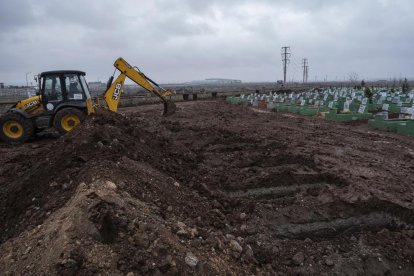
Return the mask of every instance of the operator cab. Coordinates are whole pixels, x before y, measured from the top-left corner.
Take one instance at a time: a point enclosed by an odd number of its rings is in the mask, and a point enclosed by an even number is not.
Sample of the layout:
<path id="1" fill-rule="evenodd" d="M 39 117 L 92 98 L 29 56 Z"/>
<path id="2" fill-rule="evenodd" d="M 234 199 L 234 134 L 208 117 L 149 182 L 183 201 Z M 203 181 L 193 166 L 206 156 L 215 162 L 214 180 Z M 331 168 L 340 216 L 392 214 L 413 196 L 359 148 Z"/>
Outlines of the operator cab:
<path id="1" fill-rule="evenodd" d="M 62 70 L 60 71 L 52 71 L 44 72 L 39 75 L 39 82 L 38 80 L 39 87 L 38 92 L 41 97 L 42 104 L 46 113 L 53 113 L 63 105 L 68 105 L 80 108 L 86 108 L 86 99 L 91 99 L 91 98 L 87 83 L 85 79 L 85 72 L 72 70 Z"/>

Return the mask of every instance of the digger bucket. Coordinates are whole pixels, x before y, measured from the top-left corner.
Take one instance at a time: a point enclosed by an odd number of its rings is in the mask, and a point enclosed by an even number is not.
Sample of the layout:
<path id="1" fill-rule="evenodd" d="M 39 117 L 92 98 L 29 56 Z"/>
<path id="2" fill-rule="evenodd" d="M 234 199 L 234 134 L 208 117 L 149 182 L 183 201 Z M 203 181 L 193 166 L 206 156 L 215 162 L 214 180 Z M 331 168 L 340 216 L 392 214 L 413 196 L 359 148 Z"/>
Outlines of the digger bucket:
<path id="1" fill-rule="evenodd" d="M 165 100 L 164 103 L 164 107 L 163 116 L 169 116 L 175 113 L 176 107 L 176 105 L 170 100 Z"/>

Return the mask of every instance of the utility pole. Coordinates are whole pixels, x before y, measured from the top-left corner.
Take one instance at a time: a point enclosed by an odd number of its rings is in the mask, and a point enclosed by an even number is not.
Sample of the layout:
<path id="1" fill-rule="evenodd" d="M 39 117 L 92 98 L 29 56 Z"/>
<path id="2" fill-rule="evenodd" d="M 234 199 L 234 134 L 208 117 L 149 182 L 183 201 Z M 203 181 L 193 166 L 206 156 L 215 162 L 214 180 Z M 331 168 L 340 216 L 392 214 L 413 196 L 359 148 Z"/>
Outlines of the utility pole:
<path id="1" fill-rule="evenodd" d="M 285 85 L 286 81 L 287 65 L 289 64 L 290 60 L 291 53 L 290 52 L 290 48 L 289 46 L 285 46 L 280 49 L 282 50 L 281 52 L 283 65 L 284 83 Z"/>
<path id="2" fill-rule="evenodd" d="M 305 80 L 306 84 L 308 81 L 309 69 L 309 65 L 306 65 L 306 69 Z"/>
<path id="3" fill-rule="evenodd" d="M 32 72 L 27 72 L 26 75 L 26 87 L 30 86 L 28 84 L 28 75 Z"/>
<path id="4" fill-rule="evenodd" d="M 307 81 L 307 77 L 306 79 L 307 75 L 308 61 L 306 58 L 303 58 L 302 66 L 303 70 L 303 83 L 306 83 Z"/>

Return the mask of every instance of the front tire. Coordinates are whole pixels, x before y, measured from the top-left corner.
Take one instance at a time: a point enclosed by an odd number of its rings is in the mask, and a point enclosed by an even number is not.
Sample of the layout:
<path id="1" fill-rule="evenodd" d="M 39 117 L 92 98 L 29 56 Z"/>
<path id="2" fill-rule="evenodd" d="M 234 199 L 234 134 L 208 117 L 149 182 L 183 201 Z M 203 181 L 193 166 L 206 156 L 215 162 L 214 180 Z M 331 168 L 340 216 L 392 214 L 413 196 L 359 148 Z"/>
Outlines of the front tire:
<path id="1" fill-rule="evenodd" d="M 56 113 L 56 114 L 54 118 L 53 124 L 55 128 L 59 133 L 64 134 L 70 132 L 85 120 L 86 115 L 82 110 L 75 108 L 65 108 L 60 110 Z"/>
<path id="2" fill-rule="evenodd" d="M 19 114 L 15 113 L 8 113 L 0 118 L 0 139 L 7 143 L 24 143 L 32 137 L 34 133 L 34 128 L 32 120 L 24 117 Z"/>

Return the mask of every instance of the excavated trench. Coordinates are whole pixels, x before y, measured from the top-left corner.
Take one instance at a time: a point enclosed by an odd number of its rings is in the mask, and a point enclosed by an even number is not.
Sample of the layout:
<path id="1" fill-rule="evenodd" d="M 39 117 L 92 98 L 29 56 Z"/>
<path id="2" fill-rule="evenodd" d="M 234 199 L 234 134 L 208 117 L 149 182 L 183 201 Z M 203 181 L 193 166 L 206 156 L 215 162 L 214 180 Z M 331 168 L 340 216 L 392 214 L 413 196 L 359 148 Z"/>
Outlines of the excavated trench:
<path id="1" fill-rule="evenodd" d="M 216 140 L 202 151 L 202 162 L 212 168 L 210 171 L 217 175 L 226 174 L 226 185 L 221 185 L 220 190 L 230 198 L 238 201 L 240 210 L 253 209 L 251 224 L 264 225 L 263 231 L 269 231 L 273 238 L 286 239 L 328 239 L 365 231 L 377 232 L 383 229 L 394 231 L 409 230 L 414 229 L 413 221 L 409 218 L 414 216 L 398 206 L 370 207 L 353 205 L 347 206 L 346 211 L 338 213 L 334 212 L 344 203 L 337 203 L 327 206 L 314 205 L 307 208 L 301 208 L 301 199 L 305 197 L 317 197 L 333 189 L 341 189 L 350 184 L 340 176 L 323 173 L 311 158 L 287 152 L 283 143 L 272 142 L 265 145 L 253 141 L 249 143 L 239 138 L 224 144 Z M 296 210 L 301 213 L 300 217 L 288 217 L 288 213 Z M 392 213 L 388 210 L 400 210 Z M 270 207 L 271 211 L 265 209 Z"/>
<path id="2" fill-rule="evenodd" d="M 257 154 L 256 150 L 256 156 L 247 160 L 239 160 L 236 164 L 238 170 L 233 172 L 237 178 L 242 180 L 236 184 L 232 184 L 221 187 L 230 198 L 241 199 L 249 199 L 259 201 L 276 200 L 282 198 L 296 197 L 299 194 L 316 196 L 325 190 L 334 187 L 343 187 L 347 185 L 345 181 L 339 177 L 331 174 L 321 173 L 311 160 L 291 154 L 284 153 L 271 156 L 265 156 L 265 154 Z"/>
<path id="3" fill-rule="evenodd" d="M 310 206 L 308 210 L 302 210 L 303 214 L 300 219 L 294 218 L 290 218 L 287 214 L 298 205 L 298 195 L 300 199 L 311 190 L 310 194 L 316 194 L 333 185 L 326 183 L 313 183 L 288 186 L 282 186 L 266 188 L 256 188 L 243 191 L 237 191 L 229 192 L 228 196 L 232 198 L 242 199 L 247 204 L 251 202 L 264 203 L 271 207 L 273 211 L 265 211 L 260 207 L 256 207 L 255 211 L 260 220 L 265 222 L 266 228 L 270 230 L 272 237 L 277 238 L 303 239 L 310 238 L 326 239 L 366 231 L 377 232 L 383 229 L 387 229 L 391 231 L 414 230 L 414 212 L 398 206 L 388 206 L 369 208 L 365 206 L 349 206 L 347 211 L 334 213 L 342 203 L 337 203 L 327 206 Z M 279 208 L 282 205 L 286 205 L 286 207 Z"/>
<path id="4" fill-rule="evenodd" d="M 233 198 L 254 198 L 259 200 L 262 199 L 271 199 L 289 196 L 292 196 L 299 193 L 303 193 L 313 191 L 310 193 L 314 193 L 321 189 L 325 187 L 329 187 L 330 184 L 321 182 L 323 183 L 317 183 L 301 184 L 289 186 L 267 187 L 249 189 L 245 190 L 240 190 L 228 193 L 229 196 Z"/>
<path id="5" fill-rule="evenodd" d="M 368 214 L 344 218 L 337 218 L 326 221 L 319 221 L 300 224 L 269 225 L 269 227 L 272 231 L 272 236 L 275 238 L 292 238 L 296 239 L 317 238 L 323 238 L 323 239 L 336 237 L 342 235 L 349 235 L 357 232 L 366 231 L 377 232 L 383 229 L 387 229 L 391 231 L 412 230 L 414 229 L 414 223 L 408 223 L 400 218 L 389 213 L 383 212 L 373 212 Z"/>
<path id="6" fill-rule="evenodd" d="M 308 238 L 321 240 L 351 235 L 355 233 L 367 231 L 374 233 L 386 228 L 391 231 L 414 230 L 414 212 L 396 205 L 387 203 L 369 202 L 360 206 L 338 202 L 327 205 L 318 205 L 301 208 L 300 199 L 307 196 L 316 197 L 330 190 L 337 188 L 343 188 L 348 185 L 346 181 L 336 176 L 319 173 L 309 160 L 299 159 L 294 156 L 285 155 L 280 159 L 275 159 L 269 164 L 269 159 L 264 158 L 260 166 L 243 166 L 241 171 L 251 175 L 236 187 L 233 185 L 225 187 L 224 191 L 229 198 L 239 200 L 242 209 L 246 206 L 255 205 L 254 211 L 255 223 L 264 225 L 270 232 L 273 238 L 282 239 L 299 239 L 304 240 Z M 286 214 L 297 208 L 303 213 L 300 218 L 290 217 Z M 291 161 L 283 163 L 282 159 Z M 264 210 L 269 207 L 272 211 Z"/>
<path id="7" fill-rule="evenodd" d="M 304 214 L 298 221 L 285 215 L 299 204 L 298 199 L 307 196 L 317 196 L 329 189 L 336 187 L 344 187 L 344 182 L 340 181 L 335 183 L 320 182 L 310 183 L 294 183 L 290 185 L 276 185 L 270 188 L 267 183 L 263 188 L 258 184 L 249 184 L 255 188 L 226 191 L 230 198 L 238 199 L 247 204 L 251 202 L 260 203 L 266 203 L 268 207 L 272 207 L 273 211 L 263 211 L 260 207 L 256 207 L 255 211 L 270 231 L 273 238 L 305 239 L 308 238 L 326 239 L 366 231 L 377 232 L 383 229 L 387 229 L 391 231 L 414 230 L 414 212 L 403 208 L 393 204 L 372 203 L 373 207 L 366 204 L 362 206 L 355 205 L 344 207 L 343 203 L 339 202 L 324 206 L 312 206 L 307 210 L 301 210 Z M 343 210 L 337 213 L 334 210 L 342 210 Z M 274 208 L 282 206 L 285 206 L 281 208 Z"/>

